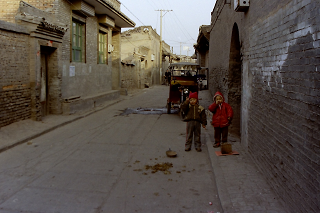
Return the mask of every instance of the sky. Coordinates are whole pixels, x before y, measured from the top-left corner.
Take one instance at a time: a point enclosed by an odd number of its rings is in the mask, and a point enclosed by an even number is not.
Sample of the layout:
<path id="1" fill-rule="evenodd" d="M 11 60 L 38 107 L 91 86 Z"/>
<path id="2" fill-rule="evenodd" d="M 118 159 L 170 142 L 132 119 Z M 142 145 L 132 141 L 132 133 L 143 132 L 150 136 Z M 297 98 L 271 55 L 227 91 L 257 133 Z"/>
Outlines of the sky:
<path id="1" fill-rule="evenodd" d="M 190 56 L 194 54 L 194 50 L 193 45 L 196 43 L 199 32 L 199 27 L 202 25 L 209 25 L 211 20 L 211 13 L 214 7 L 216 0 L 138 0 L 120 0 L 121 4 L 121 11 L 129 18 L 136 23 L 135 27 L 144 26 L 152 26 L 160 36 L 160 11 L 155 10 L 171 10 L 168 12 L 163 12 L 162 27 L 162 39 L 172 48 L 173 46 L 173 53 L 179 55 L 186 55 Z M 128 30 L 134 28 L 123 28 L 121 32 Z"/>

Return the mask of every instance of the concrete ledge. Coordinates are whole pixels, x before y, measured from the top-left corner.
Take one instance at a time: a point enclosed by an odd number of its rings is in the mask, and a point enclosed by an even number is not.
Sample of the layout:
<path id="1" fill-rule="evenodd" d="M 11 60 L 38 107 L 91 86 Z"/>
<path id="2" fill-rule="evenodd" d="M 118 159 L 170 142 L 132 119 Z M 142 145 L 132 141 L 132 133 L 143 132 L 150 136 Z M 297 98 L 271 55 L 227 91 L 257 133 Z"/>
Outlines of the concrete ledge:
<path id="1" fill-rule="evenodd" d="M 18 25 L 17 24 L 4 21 L 0 20 L 0 30 L 4 30 L 18 33 L 28 34 L 28 35 L 30 34 L 24 26 Z"/>
<path id="2" fill-rule="evenodd" d="M 113 100 L 114 100 L 120 97 L 120 91 L 116 90 L 112 90 L 105 93 L 101 93 L 97 95 L 93 96 L 89 96 L 72 100 L 66 100 L 66 101 L 62 103 L 63 113 L 64 115 L 68 115 L 93 109 L 98 106 L 103 104 L 108 101 Z"/>

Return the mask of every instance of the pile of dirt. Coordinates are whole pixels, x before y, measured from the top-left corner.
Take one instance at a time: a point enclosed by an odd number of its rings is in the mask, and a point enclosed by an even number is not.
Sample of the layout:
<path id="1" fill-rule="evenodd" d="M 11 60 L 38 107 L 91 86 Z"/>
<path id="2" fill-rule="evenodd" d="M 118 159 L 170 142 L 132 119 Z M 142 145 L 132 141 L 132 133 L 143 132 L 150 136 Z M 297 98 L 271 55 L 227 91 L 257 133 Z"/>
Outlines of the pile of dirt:
<path id="1" fill-rule="evenodd" d="M 168 170 L 172 167 L 173 167 L 173 164 L 171 163 L 165 162 L 167 163 L 158 163 L 152 166 L 148 165 L 145 165 L 145 169 L 148 170 L 152 170 L 151 173 L 155 173 L 159 171 L 161 171 L 165 174 L 170 174 L 172 173 Z"/>

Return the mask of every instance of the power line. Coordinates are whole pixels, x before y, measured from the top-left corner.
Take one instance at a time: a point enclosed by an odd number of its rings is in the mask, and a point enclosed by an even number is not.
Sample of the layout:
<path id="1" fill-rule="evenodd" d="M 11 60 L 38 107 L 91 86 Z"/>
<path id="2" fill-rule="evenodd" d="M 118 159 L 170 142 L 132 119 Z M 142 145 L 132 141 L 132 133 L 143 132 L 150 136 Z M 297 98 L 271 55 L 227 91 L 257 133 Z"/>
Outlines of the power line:
<path id="1" fill-rule="evenodd" d="M 154 10 L 156 8 L 159 8 L 157 4 L 152 0 L 151 1 L 155 6 Z"/>
<path id="2" fill-rule="evenodd" d="M 175 33 L 174 35 L 171 29 L 169 29 L 170 27 L 170 21 L 167 21 L 167 19 L 165 16 L 164 20 L 165 24 L 164 25 L 165 31 L 163 31 L 167 34 L 165 36 L 167 37 L 165 38 L 170 37 L 174 38 L 175 37 Z M 163 40 L 167 40 L 169 39 L 165 39 Z"/>
<path id="3" fill-rule="evenodd" d="M 154 3 L 155 2 L 151 0 L 151 2 L 154 4 L 152 5 L 149 0 L 147 0 L 147 1 L 154 10 L 157 10 L 155 9 L 159 7 Z M 156 16 L 157 18 L 154 29 L 156 31 L 158 24 L 158 18 L 159 18 L 157 14 Z"/>
<path id="4" fill-rule="evenodd" d="M 140 23 L 144 26 L 146 26 L 143 22 L 130 11 L 122 2 L 120 2 L 122 6 L 123 5 L 136 19 L 140 22 L 142 22 Z"/>
<path id="5" fill-rule="evenodd" d="M 165 0 L 163 1 L 165 5 L 165 7 L 169 8 L 169 6 L 167 4 Z"/>
<path id="6" fill-rule="evenodd" d="M 139 48 L 139 47 L 132 43 L 128 38 L 124 36 L 133 46 Z"/>
<path id="7" fill-rule="evenodd" d="M 151 4 L 148 0 L 147 1 L 155 11 L 157 7 L 158 6 L 155 7 L 152 5 Z"/>
<path id="8" fill-rule="evenodd" d="M 187 38 L 186 33 L 185 35 L 184 31 L 177 22 L 175 18 L 173 18 L 173 19 L 180 30 L 180 34 L 181 32 L 185 37 L 186 38 Z M 176 27 L 175 29 L 177 29 Z M 177 34 L 178 34 L 178 33 L 177 32 Z"/>
<path id="9" fill-rule="evenodd" d="M 158 25 L 158 22 L 159 16 L 157 15 L 156 28 L 155 27 L 155 31 Z"/>
<path id="10" fill-rule="evenodd" d="M 182 27 L 183 25 L 173 10 L 173 13 L 177 18 L 181 25 Z M 191 35 L 190 35 L 186 29 L 185 30 L 192 40 L 196 40 L 194 39 L 193 39 Z"/>

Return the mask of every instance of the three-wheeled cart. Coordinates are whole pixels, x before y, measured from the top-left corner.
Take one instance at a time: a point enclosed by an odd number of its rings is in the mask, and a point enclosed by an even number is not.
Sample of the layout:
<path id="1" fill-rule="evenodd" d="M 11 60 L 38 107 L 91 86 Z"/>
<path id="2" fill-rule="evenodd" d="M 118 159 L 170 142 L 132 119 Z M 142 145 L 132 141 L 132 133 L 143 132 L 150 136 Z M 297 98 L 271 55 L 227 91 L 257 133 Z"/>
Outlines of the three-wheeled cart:
<path id="1" fill-rule="evenodd" d="M 194 63 L 186 62 L 182 62 L 178 63 L 174 63 L 170 64 L 169 68 L 168 68 L 171 73 L 171 79 L 169 83 L 170 88 L 169 91 L 169 97 L 167 100 L 167 113 L 170 114 L 172 108 L 180 108 L 180 106 L 186 99 L 189 95 L 190 92 L 198 92 L 198 88 L 197 75 L 199 71 L 201 68 L 198 64 Z"/>

